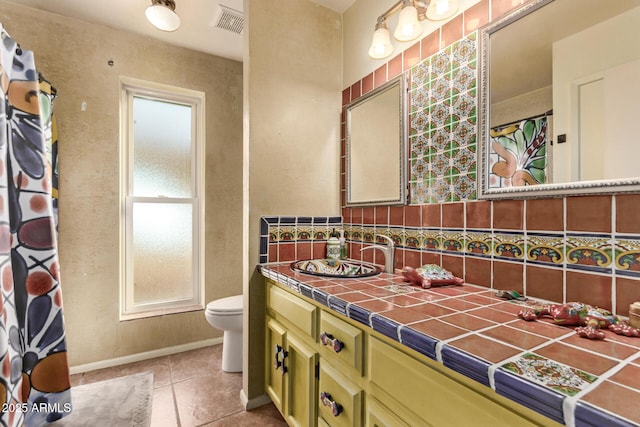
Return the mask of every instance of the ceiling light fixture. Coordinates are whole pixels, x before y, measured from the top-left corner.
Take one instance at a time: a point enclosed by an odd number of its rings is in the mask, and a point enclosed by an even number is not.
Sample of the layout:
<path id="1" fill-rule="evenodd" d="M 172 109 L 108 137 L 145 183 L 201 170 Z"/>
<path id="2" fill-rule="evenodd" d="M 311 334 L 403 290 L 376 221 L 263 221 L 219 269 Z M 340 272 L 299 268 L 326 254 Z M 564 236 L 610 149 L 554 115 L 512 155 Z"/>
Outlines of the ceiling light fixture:
<path id="1" fill-rule="evenodd" d="M 458 0 L 432 0 L 426 3 L 418 0 L 400 0 L 383 14 L 378 17 L 369 52 L 369 56 L 374 59 L 381 59 L 391 55 L 394 49 L 390 39 L 390 34 L 386 24 L 387 19 L 396 12 L 400 11 L 398 24 L 394 33 L 394 38 L 400 41 L 404 42 L 413 40 L 419 37 L 423 31 L 422 21 L 426 19 L 433 21 L 445 20 L 455 15 L 459 9 Z"/>
<path id="2" fill-rule="evenodd" d="M 175 4 L 174 0 L 152 0 L 152 5 L 146 8 L 145 14 L 148 20 L 152 25 L 160 30 L 169 32 L 177 30 L 181 22 L 179 17 L 175 12 Z"/>

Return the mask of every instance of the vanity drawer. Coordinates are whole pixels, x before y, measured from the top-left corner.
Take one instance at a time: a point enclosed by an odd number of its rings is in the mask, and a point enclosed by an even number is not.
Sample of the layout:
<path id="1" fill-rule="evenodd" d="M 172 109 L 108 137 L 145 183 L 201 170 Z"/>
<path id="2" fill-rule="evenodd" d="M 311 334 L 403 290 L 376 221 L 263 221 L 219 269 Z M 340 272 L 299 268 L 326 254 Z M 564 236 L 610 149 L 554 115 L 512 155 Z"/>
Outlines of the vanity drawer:
<path id="1" fill-rule="evenodd" d="M 330 353 L 332 358 L 339 359 L 355 369 L 360 375 L 364 375 L 363 368 L 363 357 L 364 335 L 363 331 L 356 327 L 325 311 L 321 311 L 320 316 L 320 344 Z"/>
<path id="2" fill-rule="evenodd" d="M 331 426 L 335 427 L 358 426 L 362 426 L 363 398 L 363 390 L 352 383 L 327 362 L 321 358 L 319 371 L 318 405 L 319 425 L 323 425 L 322 421 Z"/>
<path id="3" fill-rule="evenodd" d="M 300 298 L 292 294 L 273 285 L 269 284 L 267 296 L 267 308 L 282 316 L 288 321 L 315 340 L 317 328 L 317 308 L 313 305 L 304 301 Z"/>

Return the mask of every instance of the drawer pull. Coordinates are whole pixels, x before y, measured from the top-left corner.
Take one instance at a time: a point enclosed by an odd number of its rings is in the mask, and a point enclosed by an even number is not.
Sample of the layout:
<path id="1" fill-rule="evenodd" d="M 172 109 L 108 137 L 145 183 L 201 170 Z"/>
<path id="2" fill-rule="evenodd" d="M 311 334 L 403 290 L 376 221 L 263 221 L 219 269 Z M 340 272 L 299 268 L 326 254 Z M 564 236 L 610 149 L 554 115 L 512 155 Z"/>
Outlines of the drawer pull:
<path id="1" fill-rule="evenodd" d="M 334 338 L 333 335 L 326 333 L 328 332 L 323 332 L 320 337 L 323 345 L 331 345 L 334 351 L 334 352 L 338 353 L 344 348 L 344 344 L 343 342 L 339 340 Z"/>
<path id="2" fill-rule="evenodd" d="M 275 359 L 274 366 L 276 370 L 281 369 L 282 375 L 283 375 L 287 372 L 287 368 L 284 363 L 284 359 L 288 356 L 288 352 L 284 350 L 285 349 L 281 346 L 276 344 L 275 347 L 275 353 L 274 355 Z"/>
<path id="3" fill-rule="evenodd" d="M 324 406 L 328 406 L 331 408 L 332 414 L 336 417 L 340 415 L 342 413 L 343 409 L 342 405 L 332 400 L 332 395 L 324 391 L 320 393 L 320 399 L 322 403 Z"/>

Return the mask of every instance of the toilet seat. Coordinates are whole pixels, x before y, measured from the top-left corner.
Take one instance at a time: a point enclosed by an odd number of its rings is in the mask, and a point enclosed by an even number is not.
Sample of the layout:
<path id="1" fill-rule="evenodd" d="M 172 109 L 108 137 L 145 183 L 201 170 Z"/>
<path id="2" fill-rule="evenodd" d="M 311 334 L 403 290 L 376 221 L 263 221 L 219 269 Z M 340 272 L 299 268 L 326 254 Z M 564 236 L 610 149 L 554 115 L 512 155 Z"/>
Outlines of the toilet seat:
<path id="1" fill-rule="evenodd" d="M 243 310 L 243 295 L 236 295 L 234 296 L 228 297 L 212 301 L 207 304 L 206 308 L 206 312 L 217 315 L 227 316 L 230 315 L 237 315 L 242 314 Z"/>

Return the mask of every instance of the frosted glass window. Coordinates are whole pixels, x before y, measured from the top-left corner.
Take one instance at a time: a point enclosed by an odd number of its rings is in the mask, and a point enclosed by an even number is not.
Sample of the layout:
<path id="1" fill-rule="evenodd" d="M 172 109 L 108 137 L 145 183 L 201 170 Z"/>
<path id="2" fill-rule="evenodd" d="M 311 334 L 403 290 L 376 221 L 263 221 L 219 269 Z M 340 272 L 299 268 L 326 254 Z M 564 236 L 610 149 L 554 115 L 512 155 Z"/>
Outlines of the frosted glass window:
<path id="1" fill-rule="evenodd" d="M 121 77 L 121 173 L 122 215 L 121 300 L 120 319 L 125 320 L 204 309 L 204 193 L 204 93 L 165 85 Z"/>
<path id="2" fill-rule="evenodd" d="M 188 299 L 193 297 L 193 247 L 192 222 L 193 210 L 191 205 L 180 204 L 136 203 L 133 207 L 133 252 L 134 304 L 146 304 L 164 300 L 179 299 Z"/>
<path id="3" fill-rule="evenodd" d="M 191 174 L 192 152 L 191 136 L 192 131 L 191 120 L 191 106 L 138 97 L 133 97 L 133 123 L 134 143 L 133 194 L 137 196 L 152 196 L 191 197 Z"/>

